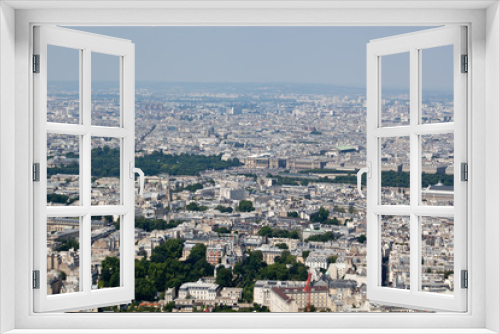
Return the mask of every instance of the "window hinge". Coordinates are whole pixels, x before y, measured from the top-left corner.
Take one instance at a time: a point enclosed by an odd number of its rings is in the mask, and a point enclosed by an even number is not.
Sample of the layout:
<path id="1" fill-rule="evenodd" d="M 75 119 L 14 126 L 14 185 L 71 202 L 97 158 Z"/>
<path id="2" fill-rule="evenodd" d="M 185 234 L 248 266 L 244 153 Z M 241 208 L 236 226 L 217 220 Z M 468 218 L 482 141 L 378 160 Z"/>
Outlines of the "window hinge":
<path id="1" fill-rule="evenodd" d="M 468 181 L 468 164 L 466 163 L 461 163 L 461 181 Z"/>
<path id="2" fill-rule="evenodd" d="M 468 271 L 466 270 L 462 270 L 461 273 L 461 288 L 463 289 L 467 289 L 468 287 Z"/>
<path id="3" fill-rule="evenodd" d="M 33 57 L 33 73 L 40 73 L 40 55 L 36 54 L 34 54 Z"/>
<path id="4" fill-rule="evenodd" d="M 38 270 L 34 270 L 33 273 L 33 289 L 40 289 L 40 271 Z"/>
<path id="5" fill-rule="evenodd" d="M 468 55 L 462 54 L 461 57 L 461 73 L 468 73 Z"/>
<path id="6" fill-rule="evenodd" d="M 32 169 L 33 177 L 33 181 L 38 182 L 40 181 L 40 164 L 38 163 L 34 163 L 33 166 L 33 171 Z"/>

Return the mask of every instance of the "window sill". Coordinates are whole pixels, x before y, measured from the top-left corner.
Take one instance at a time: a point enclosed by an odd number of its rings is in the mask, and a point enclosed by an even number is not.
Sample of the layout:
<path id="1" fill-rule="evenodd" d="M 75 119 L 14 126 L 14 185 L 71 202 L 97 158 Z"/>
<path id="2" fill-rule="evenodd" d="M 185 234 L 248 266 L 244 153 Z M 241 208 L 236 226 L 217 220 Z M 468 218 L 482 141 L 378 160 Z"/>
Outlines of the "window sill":
<path id="1" fill-rule="evenodd" d="M 31 329 L 25 329 L 21 330 L 10 330 L 4 334 L 172 334 L 176 333 L 183 334 L 231 334 L 235 333 L 250 334 L 302 334 L 306 331 L 302 329 L 297 330 L 287 329 L 243 329 L 239 330 L 219 329 L 220 330 L 212 329 L 194 330 L 184 329 L 180 330 L 156 329 L 144 329 L 140 330 L 136 329 L 124 330 L 117 329 L 109 330 L 83 330 L 79 329 L 69 330 L 55 330 L 47 329 L 43 330 Z M 396 334 L 478 334 L 496 333 L 486 329 L 322 329 L 320 330 L 307 330 L 307 333 L 330 334 Z"/>

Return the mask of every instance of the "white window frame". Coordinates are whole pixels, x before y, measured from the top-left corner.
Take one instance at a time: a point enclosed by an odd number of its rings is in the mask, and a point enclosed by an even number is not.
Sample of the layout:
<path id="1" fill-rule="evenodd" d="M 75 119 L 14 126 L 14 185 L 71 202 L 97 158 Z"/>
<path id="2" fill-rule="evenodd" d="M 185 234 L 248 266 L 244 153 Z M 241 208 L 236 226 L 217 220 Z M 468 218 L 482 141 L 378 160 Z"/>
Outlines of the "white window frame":
<path id="1" fill-rule="evenodd" d="M 39 181 L 33 184 L 34 218 L 34 270 L 39 270 L 39 288 L 34 290 L 34 312 L 46 312 L 62 310 L 75 310 L 130 303 L 134 296 L 134 250 L 134 226 L 135 206 L 134 193 L 135 127 L 135 76 L 134 45 L 131 41 L 58 27 L 44 26 L 34 26 L 34 54 L 39 55 L 39 73 L 33 74 L 34 94 L 33 100 L 34 116 L 34 163 L 39 163 Z M 80 288 L 78 292 L 51 295 L 47 295 L 47 219 L 51 217 L 79 217 L 79 276 Z M 79 124 L 54 123 L 47 120 L 47 105 L 48 45 L 78 50 L 79 58 L 79 87 L 80 110 Z M 47 206 L 47 138 L 48 134 L 58 134 L 78 136 L 80 142 L 79 149 L 79 178 L 80 204 L 76 206 Z M 91 265 L 91 217 L 104 215 L 116 215 L 120 217 L 120 287 L 92 290 Z M 116 56 L 119 64 L 120 124 L 116 127 L 91 125 L 91 74 L 92 52 Z M 91 158 L 92 138 L 107 137 L 120 140 L 120 205 L 91 205 Z"/>
<path id="2" fill-rule="evenodd" d="M 466 125 L 467 107 L 467 76 L 472 72 L 462 73 L 461 55 L 467 55 L 466 27 L 457 25 L 424 30 L 370 41 L 367 46 L 367 163 L 369 170 L 367 181 L 367 277 L 367 298 L 374 303 L 399 306 L 410 305 L 418 309 L 464 312 L 467 308 L 466 302 L 467 290 L 461 287 L 461 270 L 467 270 L 467 240 L 466 236 L 467 220 L 467 182 L 461 180 L 461 163 L 467 163 L 467 129 Z M 453 294 L 441 294 L 421 291 L 422 275 L 421 265 L 422 235 L 421 221 L 422 217 L 445 217 L 453 219 L 454 267 L 455 278 Z M 422 124 L 421 102 L 422 92 L 422 50 L 439 47 L 449 45 L 453 47 L 452 59 L 454 99 L 454 122 Z M 454 206 L 421 206 L 421 136 L 430 134 L 453 134 Z M 410 290 L 381 286 L 381 245 L 382 215 L 409 216 L 410 248 Z M 410 121 L 408 125 L 386 126 L 382 125 L 382 77 L 384 69 L 381 62 L 384 56 L 409 53 L 409 66 L 408 70 L 410 79 L 409 93 Z M 410 165 L 410 205 L 382 204 L 381 199 L 381 139 L 386 138 L 399 138 L 408 138 L 410 145 L 409 159 Z"/>
<path id="3" fill-rule="evenodd" d="M 500 81 L 500 13 L 497 1 L 477 2 L 472 1 L 456 2 L 441 1 L 425 2 L 400 1 L 396 4 L 382 1 L 360 2 L 339 1 L 326 3 L 298 1 L 291 3 L 280 2 L 224 4 L 216 2 L 182 4 L 175 2 L 81 2 L 28 2 L 9 1 L 0 4 L 0 68 L 2 72 L 0 79 L 1 112 L 0 133 L 0 195 L 1 233 L 0 324 L 2 332 L 14 329 L 13 333 L 57 332 L 77 332 L 70 329 L 87 329 L 89 333 L 117 332 L 140 333 L 140 329 L 134 331 L 129 328 L 162 329 L 162 332 L 178 332 L 182 329 L 192 332 L 234 332 L 238 329 L 257 329 L 261 332 L 296 333 L 300 332 L 401 333 L 414 333 L 416 328 L 425 333 L 492 333 L 500 331 L 499 237 L 500 203 L 500 177 L 498 167 L 500 163 L 499 99 Z M 468 246 L 470 278 L 467 313 L 405 314 L 169 314 L 162 317 L 152 314 L 33 314 L 31 279 L 32 262 L 29 256 L 32 243 L 31 233 L 33 214 L 30 210 L 32 189 L 31 177 L 32 135 L 32 117 L 30 59 L 32 38 L 31 33 L 33 24 L 88 25 L 304 25 L 416 25 L 464 24 L 469 27 L 469 50 L 471 75 L 468 80 L 470 89 L 468 99 L 469 108 L 468 131 L 472 134 L 468 145 L 471 156 L 468 218 L 471 223 L 468 232 L 470 240 Z M 492 257 L 487 266 L 484 259 L 487 254 Z M 9 198 L 15 187 L 15 198 Z M 12 146 L 12 135 L 16 140 Z"/>

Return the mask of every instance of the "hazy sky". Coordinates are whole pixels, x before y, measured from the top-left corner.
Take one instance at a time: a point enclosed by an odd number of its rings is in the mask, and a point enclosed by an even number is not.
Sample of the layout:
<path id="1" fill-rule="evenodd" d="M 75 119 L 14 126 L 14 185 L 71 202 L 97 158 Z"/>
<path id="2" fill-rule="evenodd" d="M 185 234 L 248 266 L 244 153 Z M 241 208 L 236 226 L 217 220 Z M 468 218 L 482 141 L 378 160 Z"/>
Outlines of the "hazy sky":
<path id="1" fill-rule="evenodd" d="M 74 28 L 75 29 L 128 39 L 136 44 L 136 81 L 198 82 L 272 82 L 321 83 L 348 86 L 364 87 L 366 83 L 366 45 L 370 40 L 405 33 L 426 29 L 426 27 L 83 27 Z M 446 90 L 452 87 L 453 79 L 451 63 L 452 47 L 443 47 L 432 51 L 425 51 L 423 61 L 423 89 Z M 400 56 L 392 56 L 393 60 L 383 61 L 383 86 L 390 88 L 408 88 L 408 57 Z M 49 56 L 49 80 L 71 80 L 76 74 L 69 68 L 74 68 L 77 63 L 76 57 L 58 56 L 63 53 L 51 52 Z M 100 81 L 117 80 L 118 61 L 109 56 L 97 58 L 93 56 L 92 69 L 93 80 Z"/>

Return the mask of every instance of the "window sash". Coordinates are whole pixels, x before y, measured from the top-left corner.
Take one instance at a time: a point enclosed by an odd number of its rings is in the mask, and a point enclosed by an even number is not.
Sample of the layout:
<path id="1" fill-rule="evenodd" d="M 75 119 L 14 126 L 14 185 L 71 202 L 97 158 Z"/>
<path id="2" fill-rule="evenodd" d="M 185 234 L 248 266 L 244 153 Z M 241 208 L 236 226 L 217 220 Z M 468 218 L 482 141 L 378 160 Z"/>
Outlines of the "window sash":
<path id="1" fill-rule="evenodd" d="M 40 54 L 40 73 L 34 74 L 34 162 L 40 163 L 40 181 L 34 183 L 34 270 L 40 270 L 40 288 L 34 290 L 34 312 L 67 311 L 92 308 L 101 306 L 128 303 L 134 298 L 134 179 L 128 168 L 133 168 L 135 146 L 134 45 L 129 41 L 60 28 L 39 26 L 34 28 L 34 54 Z M 80 263 L 80 292 L 52 295 L 47 295 L 47 221 L 48 217 L 80 217 L 80 247 L 79 251 Z M 53 45 L 80 50 L 80 124 L 67 124 L 47 122 L 47 45 Z M 47 207 L 47 134 L 63 134 L 79 136 L 80 140 L 79 157 L 79 170 L 80 206 Z M 121 215 L 120 242 L 120 287 L 95 290 L 91 290 L 91 215 Z M 120 91 L 121 125 L 115 128 L 91 125 L 91 52 L 115 55 L 120 57 Z M 91 206 L 91 137 L 111 137 L 120 139 L 120 206 Z"/>
<path id="2" fill-rule="evenodd" d="M 467 54 L 465 39 L 466 35 L 466 27 L 453 26 L 433 29 L 371 41 L 367 47 L 367 160 L 372 169 L 371 176 L 367 178 L 367 268 L 368 272 L 367 289 L 367 297 L 372 302 L 415 309 L 463 312 L 467 310 L 467 289 L 460 289 L 460 272 L 467 269 L 467 183 L 460 180 L 460 164 L 467 161 L 467 126 L 466 122 L 467 94 L 467 75 L 460 73 L 461 54 Z M 454 122 L 448 123 L 420 124 L 421 77 L 421 50 L 445 45 L 454 45 Z M 422 234 L 420 220 L 422 216 L 454 217 L 454 292 L 452 296 L 420 291 L 421 281 L 421 254 Z M 421 134 L 445 134 L 454 133 L 454 207 L 436 207 L 420 205 L 421 174 Z M 381 215 L 399 215 L 410 216 L 410 290 L 382 287 L 380 283 L 381 273 Z M 381 118 L 381 56 L 410 52 L 410 122 L 409 126 L 382 127 Z M 410 205 L 381 205 L 381 157 L 380 142 L 381 138 L 394 137 L 407 136 L 410 140 Z"/>

